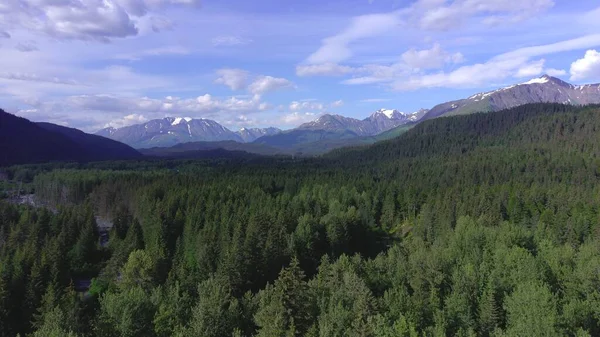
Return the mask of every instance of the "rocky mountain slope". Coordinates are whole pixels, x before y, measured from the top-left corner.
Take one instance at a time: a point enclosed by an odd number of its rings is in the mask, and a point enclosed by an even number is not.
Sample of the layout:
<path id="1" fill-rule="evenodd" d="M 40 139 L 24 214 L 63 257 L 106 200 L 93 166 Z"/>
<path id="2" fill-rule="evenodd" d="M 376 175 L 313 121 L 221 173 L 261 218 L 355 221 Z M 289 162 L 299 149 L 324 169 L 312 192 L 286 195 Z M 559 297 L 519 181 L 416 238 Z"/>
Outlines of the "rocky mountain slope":
<path id="1" fill-rule="evenodd" d="M 246 143 L 252 142 L 257 139 L 264 136 L 269 136 L 277 134 L 283 131 L 279 128 L 271 127 L 266 128 L 243 128 L 236 132 L 242 139 Z"/>
<path id="2" fill-rule="evenodd" d="M 425 120 L 443 116 L 447 116 L 467 114 L 478 112 L 486 112 L 497 111 L 530 103 L 557 103 L 578 105 L 582 105 L 596 103 L 600 103 L 600 84 L 574 85 L 553 77 L 545 75 L 526 82 L 514 85 L 488 92 L 476 94 L 468 98 L 444 103 L 437 105 L 427 112 L 423 118 Z"/>
<path id="3" fill-rule="evenodd" d="M 395 110 L 381 109 L 372 114 L 368 117 L 362 120 L 336 115 L 327 114 L 320 117 L 317 120 L 300 125 L 296 130 L 321 130 L 333 132 L 342 132 L 349 131 L 354 133 L 358 136 L 373 136 L 402 125 L 412 122 L 417 121 L 425 114 L 426 110 L 420 110 L 414 113 L 408 114 Z"/>
<path id="4" fill-rule="evenodd" d="M 162 119 L 152 120 L 146 123 L 134 125 L 116 129 L 114 128 L 107 128 L 95 133 L 127 144 L 136 148 L 147 148 L 159 146 L 163 147 L 172 146 L 181 143 L 204 141 L 216 141 L 233 140 L 243 142 L 242 137 L 214 121 L 206 119 L 176 118 L 170 117 Z"/>

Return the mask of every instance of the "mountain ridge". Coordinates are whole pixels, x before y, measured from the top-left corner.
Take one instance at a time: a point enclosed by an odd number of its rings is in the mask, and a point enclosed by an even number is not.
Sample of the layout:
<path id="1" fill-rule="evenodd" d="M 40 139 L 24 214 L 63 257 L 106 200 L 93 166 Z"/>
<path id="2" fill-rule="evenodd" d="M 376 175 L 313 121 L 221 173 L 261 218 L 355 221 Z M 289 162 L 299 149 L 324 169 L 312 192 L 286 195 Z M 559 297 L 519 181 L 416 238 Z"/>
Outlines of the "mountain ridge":
<path id="1" fill-rule="evenodd" d="M 283 131 L 276 128 L 243 128 L 239 131 L 233 132 L 215 121 L 206 119 L 194 119 L 183 117 L 168 117 L 118 129 L 108 128 L 101 130 L 97 134 L 123 142 L 137 148 L 168 147 L 187 142 L 233 141 L 241 143 L 257 143 L 293 152 L 302 144 L 327 141 L 343 146 L 345 140 L 363 137 L 377 139 L 385 139 L 403 132 L 422 121 L 443 116 L 463 115 L 478 112 L 489 112 L 502 110 L 529 103 L 557 103 L 577 105 L 600 103 L 600 84 L 574 85 L 555 77 L 544 75 L 527 81 L 490 91 L 475 94 L 467 98 L 441 103 L 430 109 L 421 109 L 411 114 L 392 109 L 379 109 L 362 120 L 337 114 L 325 114 L 312 121 L 302 124 L 295 128 Z"/>
<path id="2" fill-rule="evenodd" d="M 141 154 L 129 146 L 101 136 L 87 134 L 79 130 L 48 123 L 35 123 L 23 118 L 8 113 L 0 108 L 0 166 L 21 164 L 38 163 L 54 161 L 77 161 L 81 162 L 96 161 L 133 159 L 140 158 Z"/>
<path id="3" fill-rule="evenodd" d="M 524 82 L 486 92 L 478 93 L 467 98 L 447 102 L 436 105 L 421 119 L 426 120 L 443 116 L 447 116 L 467 114 L 475 112 L 486 112 L 497 111 L 514 107 L 530 103 L 558 103 L 576 105 L 580 105 L 600 103 L 600 84 L 593 84 L 575 85 L 562 80 L 558 78 L 546 75 Z"/>

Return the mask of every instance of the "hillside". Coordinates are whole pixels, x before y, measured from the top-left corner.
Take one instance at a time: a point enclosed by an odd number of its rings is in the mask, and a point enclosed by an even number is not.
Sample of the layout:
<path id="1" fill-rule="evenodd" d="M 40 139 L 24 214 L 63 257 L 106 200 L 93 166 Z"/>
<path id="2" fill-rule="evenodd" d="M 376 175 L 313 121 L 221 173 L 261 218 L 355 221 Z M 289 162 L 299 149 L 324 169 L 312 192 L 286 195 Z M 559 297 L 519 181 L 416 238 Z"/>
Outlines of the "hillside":
<path id="1" fill-rule="evenodd" d="M 233 151 L 263 155 L 273 155 L 284 154 L 284 152 L 278 149 L 259 144 L 245 143 L 241 143 L 233 141 L 221 141 L 219 142 L 196 142 L 182 143 L 168 148 L 162 147 L 158 147 L 140 150 L 141 153 L 148 156 L 169 157 L 192 158 L 202 154 L 202 152 L 219 149 L 227 151 Z"/>
<path id="2" fill-rule="evenodd" d="M 89 164 L 79 169 L 59 169 L 37 175 L 31 185 L 37 196 L 51 205 L 69 205 L 57 213 L 0 202 L 0 233 L 11 233 L 0 254 L 4 274 L 0 281 L 1 330 L 6 336 L 33 331 L 59 331 L 56 335 L 113 336 L 135 331 L 144 336 L 176 335 L 189 336 L 263 336 L 279 330 L 291 335 L 352 336 L 405 336 L 432 335 L 436 331 L 445 336 L 596 336 L 600 334 L 598 283 L 600 191 L 600 106 L 579 107 L 556 104 L 532 104 L 501 111 L 433 119 L 420 123 L 398 137 L 369 146 L 338 150 L 320 158 L 261 157 L 223 158 L 217 149 L 215 160 L 137 161 L 125 167 L 120 163 Z M 107 247 L 99 247 L 92 210 L 115 223 Z M 73 281 L 94 278 L 84 296 L 66 290 Z M 62 300 L 49 310 L 41 299 L 57 296 Z M 14 176 L 25 176 L 19 171 L 38 172 L 30 167 L 15 168 Z M 37 311 L 47 318 L 38 324 Z M 33 271 L 23 277 L 22 269 Z M 79 314 L 91 318 L 82 322 Z"/>
<path id="3" fill-rule="evenodd" d="M 526 104 L 535 103 L 554 103 L 578 105 L 595 104 L 600 103 L 600 84 L 574 85 L 561 80 L 555 77 L 545 75 L 539 78 L 535 78 L 523 83 L 513 85 L 488 92 L 476 94 L 468 98 L 444 103 L 438 105 L 434 107 L 426 113 L 422 120 L 432 119 L 441 116 L 448 116 L 468 114 L 479 112 L 484 112 L 497 111 Z"/>
<path id="4" fill-rule="evenodd" d="M 46 123 L 37 124 L 0 110 L 0 166 L 30 163 L 41 163 L 53 161 L 94 161 L 128 159 L 138 158 L 141 156 L 138 152 L 123 144 L 101 137 L 86 134 L 78 130 Z"/>

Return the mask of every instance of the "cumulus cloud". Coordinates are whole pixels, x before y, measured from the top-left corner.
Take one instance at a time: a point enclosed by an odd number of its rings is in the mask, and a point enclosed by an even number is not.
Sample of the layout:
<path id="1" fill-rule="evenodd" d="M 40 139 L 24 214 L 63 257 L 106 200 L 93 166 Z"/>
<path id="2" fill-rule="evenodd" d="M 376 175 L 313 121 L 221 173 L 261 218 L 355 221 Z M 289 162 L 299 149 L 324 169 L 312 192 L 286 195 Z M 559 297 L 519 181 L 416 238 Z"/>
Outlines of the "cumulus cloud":
<path id="1" fill-rule="evenodd" d="M 122 118 L 113 119 L 113 120 L 109 122 L 104 126 L 108 127 L 119 128 L 133 125 L 148 122 L 149 120 L 148 118 L 143 115 L 139 114 L 129 114 L 131 115 L 127 115 Z"/>
<path id="2" fill-rule="evenodd" d="M 571 76 L 570 79 L 574 81 L 590 79 L 596 79 L 600 78 L 600 53 L 596 50 L 587 50 L 583 58 L 577 60 L 571 64 L 570 71 Z"/>
<path id="3" fill-rule="evenodd" d="M 407 64 L 404 60 L 399 61 L 395 63 L 387 65 L 375 64 L 368 64 L 354 70 L 356 77 L 342 81 L 343 84 L 352 85 L 361 85 L 383 83 L 389 82 L 399 78 L 405 77 L 411 74 L 420 72 L 424 70 L 414 66 L 416 65 L 421 66 L 426 66 L 426 62 L 417 60 L 417 58 L 413 57 L 409 60 L 412 64 L 412 65 Z M 432 63 L 427 66 L 431 67 Z"/>
<path id="4" fill-rule="evenodd" d="M 243 38 L 238 36 L 228 35 L 224 35 L 222 36 L 218 36 L 213 38 L 212 41 L 213 46 L 220 47 L 220 46 L 227 47 L 237 46 L 244 45 L 252 43 L 252 40 Z"/>
<path id="5" fill-rule="evenodd" d="M 118 59 L 133 61 L 138 61 L 148 56 L 152 57 L 156 56 L 175 55 L 189 55 L 191 52 L 187 48 L 180 46 L 165 46 L 167 47 L 154 48 L 140 51 L 133 53 L 126 53 L 117 55 L 113 58 Z"/>
<path id="6" fill-rule="evenodd" d="M 325 105 L 322 103 L 315 102 L 311 101 L 292 101 L 289 106 L 289 110 L 293 111 L 293 112 L 310 110 L 314 111 L 315 110 L 320 111 L 325 109 Z"/>
<path id="7" fill-rule="evenodd" d="M 233 90 L 240 90 L 244 89 L 254 95 L 262 95 L 271 92 L 283 89 L 291 88 L 295 87 L 292 82 L 284 78 L 279 78 L 271 76 L 261 75 L 254 76 L 250 83 L 251 76 L 250 72 L 241 69 L 225 68 L 216 71 L 217 76 L 215 83 L 226 85 Z"/>
<path id="8" fill-rule="evenodd" d="M 91 40 L 107 42 L 115 38 L 121 38 L 138 35 L 139 31 L 136 22 L 142 18 L 148 17 L 150 12 L 169 6 L 181 5 L 196 6 L 200 3 L 196 0 L 67 0 L 21 0 L 19 1 L 10 1 L 0 8 L 0 16 L 6 18 L 4 24 L 12 28 L 17 27 L 43 32 L 55 38 L 64 39 Z M 150 18 L 152 30 L 159 31 L 168 29 L 173 25 L 167 18 Z"/>
<path id="9" fill-rule="evenodd" d="M 392 13 L 363 15 L 353 18 L 352 23 L 340 33 L 331 37 L 324 39 L 320 48 L 312 54 L 306 60 L 308 64 L 317 64 L 338 63 L 347 59 L 352 56 L 352 52 L 348 45 L 357 40 L 364 39 L 382 34 L 400 23 L 400 19 L 397 12 Z"/>
<path id="10" fill-rule="evenodd" d="M 413 48 L 402 54 L 401 57 L 405 64 L 413 68 L 424 69 L 431 69 L 440 68 L 448 63 L 455 64 L 464 62 L 464 56 L 459 52 L 451 54 L 442 49 L 439 43 L 436 43 L 431 49 L 417 50 Z"/>
<path id="11" fill-rule="evenodd" d="M 439 43 L 435 43 L 432 48 L 420 50 L 416 49 L 410 49 L 402 54 L 397 62 L 390 64 L 368 64 L 358 67 L 352 67 L 333 64 L 311 65 L 302 65 L 297 67 L 297 74 L 300 76 L 338 76 L 352 73 L 355 77 L 341 81 L 343 84 L 354 85 L 359 85 L 389 82 L 395 79 L 426 70 L 441 68 L 448 64 L 456 64 L 464 62 L 464 56 L 460 53 L 451 53 L 443 49 Z"/>
<path id="12" fill-rule="evenodd" d="M 542 74 L 544 71 L 544 66 L 545 62 L 544 58 L 539 60 L 523 64 L 521 67 L 519 67 L 514 77 L 520 78 L 527 77 L 533 77 Z"/>
<path id="13" fill-rule="evenodd" d="M 518 22 L 550 8 L 554 5 L 553 0 L 418 0 L 410 6 L 389 13 L 371 14 L 354 17 L 350 23 L 338 34 L 323 39 L 320 47 L 306 58 L 305 63 L 317 65 L 331 63 L 339 63 L 347 60 L 354 55 L 351 45 L 361 40 L 379 36 L 399 27 L 414 27 L 427 30 L 449 30 L 459 27 L 465 22 L 474 18 L 478 18 L 485 24 L 497 24 L 507 22 Z"/>
<path id="14" fill-rule="evenodd" d="M 332 102 L 330 105 L 330 107 L 334 108 L 336 107 L 340 107 L 344 105 L 344 104 L 343 100 L 339 100 Z"/>
<path id="15" fill-rule="evenodd" d="M 550 76 L 563 76 L 567 74 L 568 73 L 564 70 L 563 69 L 547 68 L 546 70 L 545 68 L 545 73 L 549 75 Z"/>
<path id="16" fill-rule="evenodd" d="M 564 71 L 544 68 L 545 60 L 536 58 L 546 55 L 600 45 L 600 34 L 593 34 L 551 44 L 522 48 L 498 55 L 485 62 L 462 66 L 451 71 L 428 71 L 415 73 L 406 69 L 407 65 L 401 62 L 388 66 L 377 65 L 363 66 L 360 71 L 367 72 L 366 76 L 351 78 L 341 82 L 350 85 L 381 83 L 388 83 L 391 88 L 400 91 L 439 87 L 451 88 L 464 87 L 478 87 L 513 77 L 531 77 L 546 73 L 556 76 L 564 75 Z M 582 78 L 579 74 L 594 72 L 594 51 L 588 51 L 588 57 L 579 61 L 571 71 L 572 79 Z M 366 71 L 370 67 L 370 71 Z"/>
<path id="17" fill-rule="evenodd" d="M 15 47 L 18 51 L 23 52 L 30 52 L 37 51 L 38 49 L 37 45 L 32 41 L 28 41 L 30 42 L 22 42 L 18 43 Z"/>
<path id="18" fill-rule="evenodd" d="M 72 85 L 80 85 L 80 83 L 73 79 L 67 79 L 56 77 L 47 77 L 38 75 L 34 73 L 5 72 L 7 73 L 0 73 L 0 78 L 9 80 L 13 80 L 33 82 L 41 82 L 57 84 Z"/>
<path id="19" fill-rule="evenodd" d="M 272 109 L 272 105 L 262 101 L 258 96 L 247 98 L 230 97 L 226 98 L 220 98 L 207 94 L 191 98 L 184 98 L 168 96 L 162 99 L 145 97 L 127 97 L 111 95 L 83 95 L 71 96 L 58 100 L 30 102 L 35 109 L 24 109 L 18 114 L 25 114 L 37 120 L 56 121 L 57 115 L 64 114 L 68 115 L 60 120 L 74 126 L 82 125 L 86 131 L 96 131 L 101 128 L 109 126 L 117 127 L 129 121 L 132 125 L 135 121 L 153 119 L 176 115 L 179 116 L 183 115 L 198 118 L 210 118 L 219 121 L 230 120 L 236 116 L 252 114 Z M 94 122 L 90 126 L 90 120 Z"/>
<path id="20" fill-rule="evenodd" d="M 0 31 L 0 38 L 9 39 L 11 38 L 11 36 L 8 32 L 2 31 Z"/>
<path id="21" fill-rule="evenodd" d="M 167 18 L 158 16 L 153 16 L 149 18 L 150 26 L 153 31 L 158 33 L 159 32 L 167 30 L 171 30 L 175 26 L 173 22 Z"/>
<path id="22" fill-rule="evenodd" d="M 216 71 L 218 77 L 215 81 L 215 83 L 222 84 L 227 86 L 233 90 L 240 90 L 246 88 L 249 75 L 249 72 L 241 69 L 234 69 L 226 68 L 224 69 L 220 69 Z"/>
<path id="23" fill-rule="evenodd" d="M 420 0 L 411 7 L 409 12 L 412 21 L 416 22 L 422 29 L 439 30 L 447 30 L 459 27 L 466 21 L 474 17 L 479 19 L 482 23 L 490 25 L 495 25 L 507 22 L 518 22 L 544 11 L 554 6 L 554 0 L 444 0 Z"/>
<path id="24" fill-rule="evenodd" d="M 293 88 L 294 84 L 290 81 L 284 78 L 278 78 L 270 76 L 265 76 L 261 75 L 256 78 L 248 87 L 248 91 L 256 95 L 261 95 L 270 92 L 283 89 Z"/>
<path id="25" fill-rule="evenodd" d="M 391 101 L 391 99 L 385 98 L 370 98 L 366 99 L 363 99 L 358 102 L 365 103 L 373 103 L 386 102 Z"/>
<path id="26" fill-rule="evenodd" d="M 309 122 L 317 118 L 321 113 L 309 112 L 290 112 L 292 113 L 287 113 L 280 116 L 279 120 L 282 125 L 290 127 L 295 127 L 301 124 Z"/>
<path id="27" fill-rule="evenodd" d="M 323 63 L 325 64 L 300 65 L 296 67 L 296 74 L 301 77 L 316 76 L 339 76 L 351 73 L 355 70 L 351 67 L 341 65 L 333 63 Z"/>
<path id="28" fill-rule="evenodd" d="M 327 104 L 317 101 L 313 99 L 309 99 L 311 100 L 293 101 L 291 102 L 288 107 L 290 111 L 295 112 L 303 111 L 318 112 L 324 111 L 330 108 L 334 108 L 343 106 L 344 104 L 343 100 L 338 100 Z M 284 111 L 283 106 L 280 110 Z"/>

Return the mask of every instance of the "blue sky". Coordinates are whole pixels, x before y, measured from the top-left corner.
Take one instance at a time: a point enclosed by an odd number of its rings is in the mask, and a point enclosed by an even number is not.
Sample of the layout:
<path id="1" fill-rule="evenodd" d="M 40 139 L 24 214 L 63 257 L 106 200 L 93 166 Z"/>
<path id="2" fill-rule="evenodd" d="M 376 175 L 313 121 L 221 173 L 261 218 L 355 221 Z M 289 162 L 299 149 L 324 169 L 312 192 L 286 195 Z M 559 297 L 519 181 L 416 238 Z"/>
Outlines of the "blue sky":
<path id="1" fill-rule="evenodd" d="M 409 112 L 514 83 L 523 82 L 546 73 L 577 84 L 600 82 L 600 4 L 594 0 L 341 0 L 331 1 L 315 0 L 209 1 L 187 0 L 7 0 L 0 5 L 0 105 L 4 109 L 35 121 L 48 121 L 92 132 L 107 126 L 122 126 L 168 116 L 213 119 L 234 130 L 244 127 L 269 126 L 291 128 L 325 113 L 335 113 L 363 119 L 379 108 L 391 108 Z"/>

